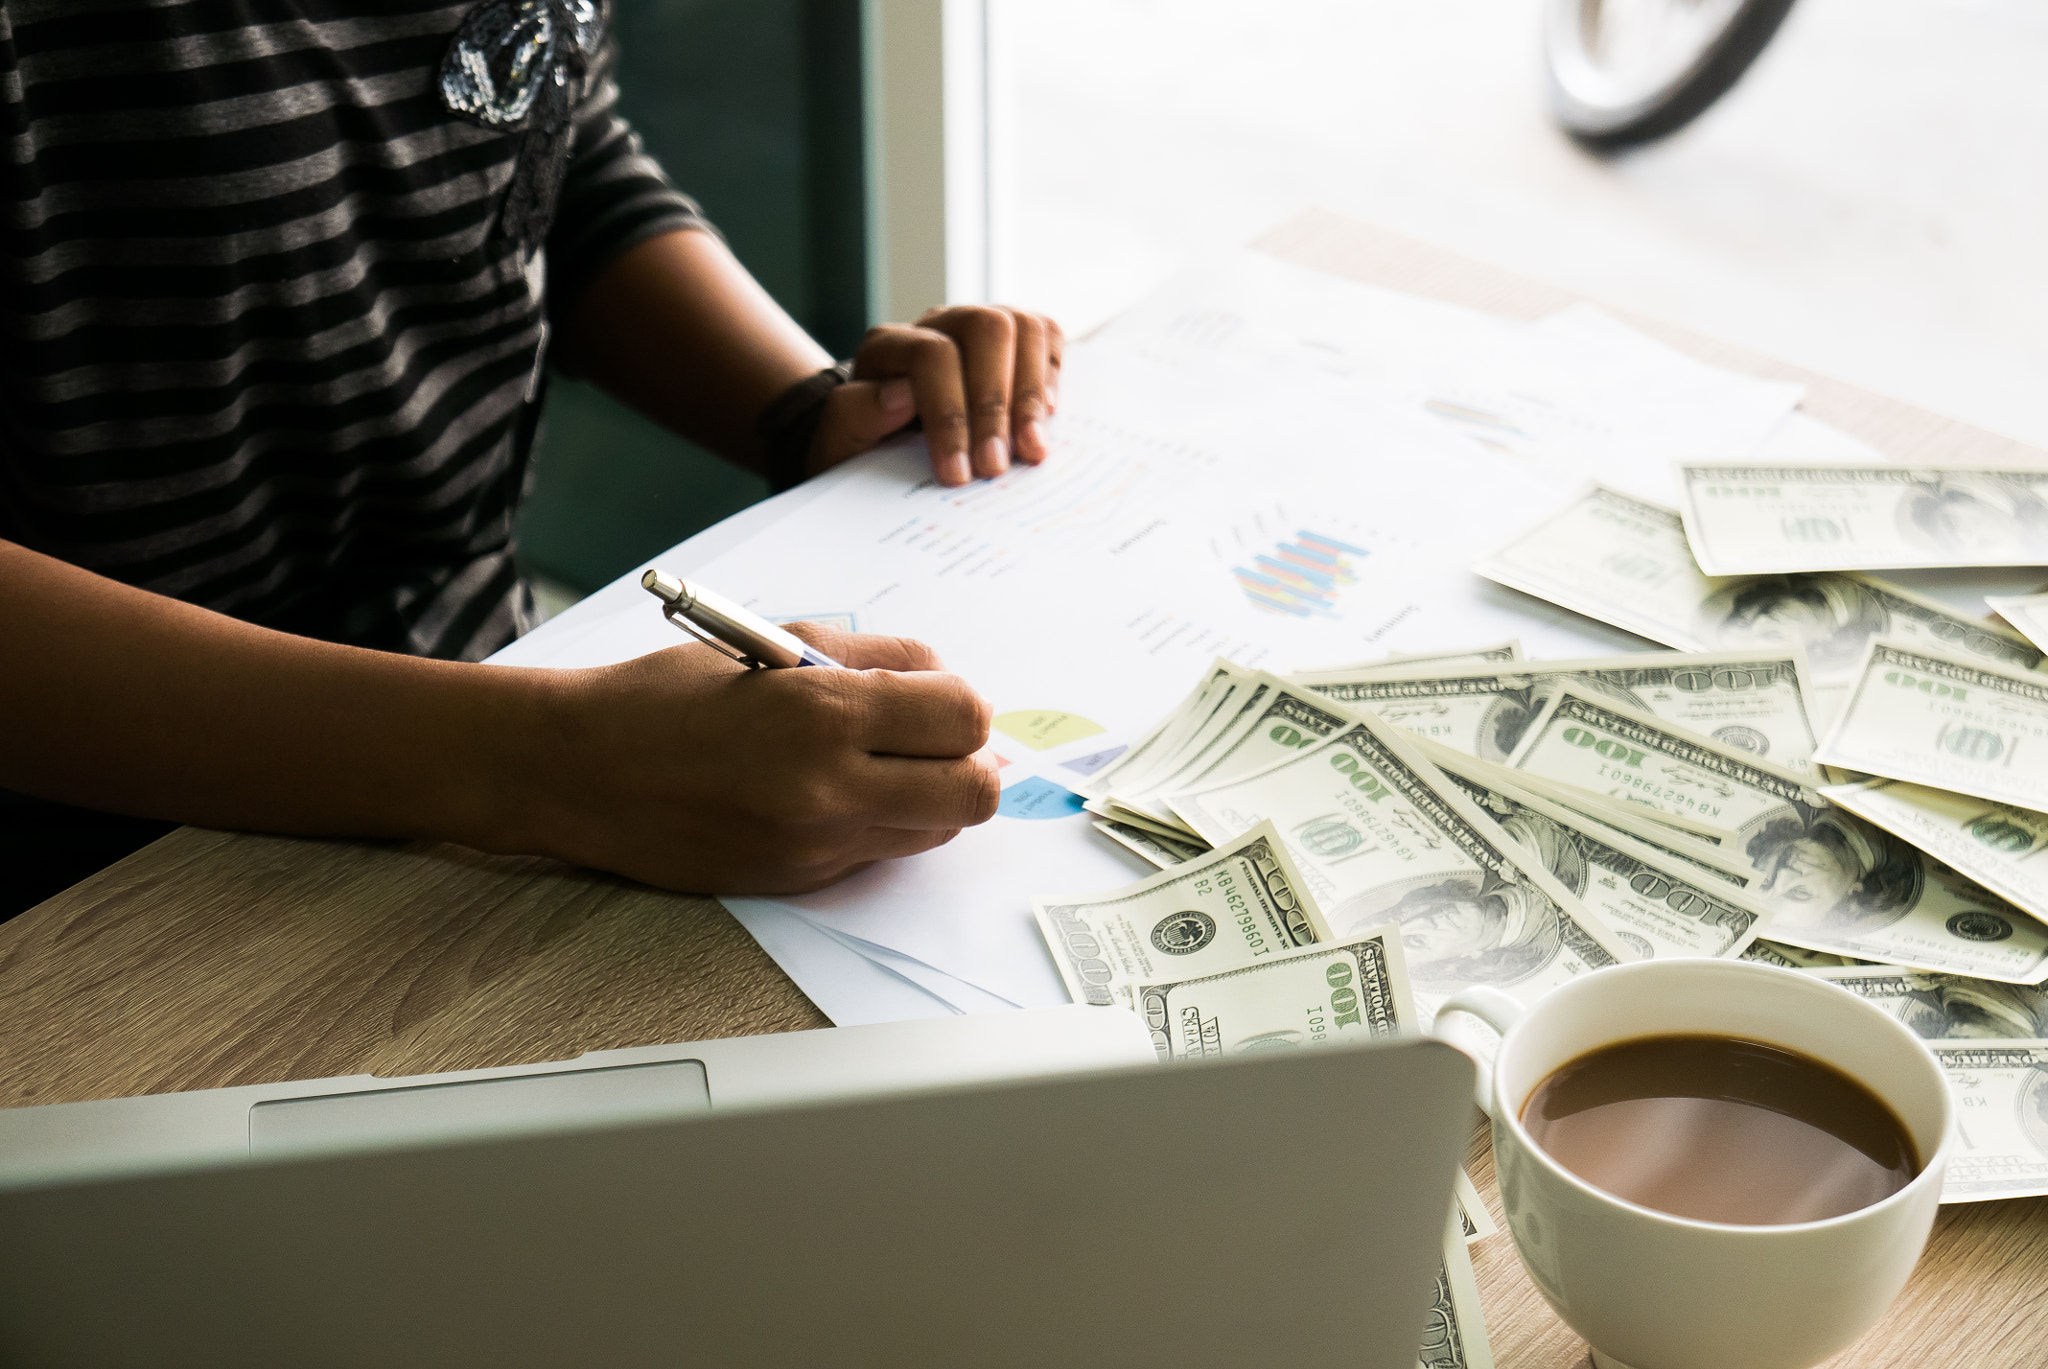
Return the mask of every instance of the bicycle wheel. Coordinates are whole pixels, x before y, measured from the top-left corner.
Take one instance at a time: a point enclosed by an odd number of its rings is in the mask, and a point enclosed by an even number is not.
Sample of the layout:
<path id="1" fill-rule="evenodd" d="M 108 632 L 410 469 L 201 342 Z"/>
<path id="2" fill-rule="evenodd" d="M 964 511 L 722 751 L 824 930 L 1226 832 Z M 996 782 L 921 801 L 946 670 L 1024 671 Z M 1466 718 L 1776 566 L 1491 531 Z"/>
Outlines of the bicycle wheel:
<path id="1" fill-rule="evenodd" d="M 1687 124 L 1732 87 L 1771 40 L 1794 0 L 1545 0 L 1544 42 L 1553 112 L 1563 130 L 1584 146 L 1601 151 L 1617 150 L 1666 136 Z"/>

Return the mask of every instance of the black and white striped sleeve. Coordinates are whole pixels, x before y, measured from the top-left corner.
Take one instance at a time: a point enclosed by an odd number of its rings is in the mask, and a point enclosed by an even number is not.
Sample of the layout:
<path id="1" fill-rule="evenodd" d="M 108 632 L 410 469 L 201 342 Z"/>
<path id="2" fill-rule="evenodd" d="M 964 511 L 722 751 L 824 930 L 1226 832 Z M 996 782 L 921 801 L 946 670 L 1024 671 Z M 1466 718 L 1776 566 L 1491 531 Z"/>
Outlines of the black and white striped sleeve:
<path id="1" fill-rule="evenodd" d="M 556 317 L 621 254 L 644 240 L 680 229 L 714 230 L 695 201 L 678 191 L 619 110 L 615 43 L 608 43 L 586 98 L 577 112 L 574 143 L 548 240 L 550 311 Z"/>

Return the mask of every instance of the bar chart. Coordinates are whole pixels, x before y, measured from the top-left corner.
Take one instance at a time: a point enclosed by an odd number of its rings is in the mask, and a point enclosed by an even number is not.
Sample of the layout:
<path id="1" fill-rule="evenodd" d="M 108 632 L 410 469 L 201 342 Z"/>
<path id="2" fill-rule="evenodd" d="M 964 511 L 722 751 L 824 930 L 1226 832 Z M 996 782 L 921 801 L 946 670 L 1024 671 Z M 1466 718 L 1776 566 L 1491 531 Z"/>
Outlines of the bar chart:
<path id="1" fill-rule="evenodd" d="M 1268 551 L 1250 556 L 1250 564 L 1233 566 L 1232 573 L 1253 606 L 1275 613 L 1298 617 L 1336 617 L 1339 599 L 1345 589 L 1359 580 L 1353 564 L 1369 555 L 1369 551 L 1336 538 L 1308 530 L 1300 530 Z"/>

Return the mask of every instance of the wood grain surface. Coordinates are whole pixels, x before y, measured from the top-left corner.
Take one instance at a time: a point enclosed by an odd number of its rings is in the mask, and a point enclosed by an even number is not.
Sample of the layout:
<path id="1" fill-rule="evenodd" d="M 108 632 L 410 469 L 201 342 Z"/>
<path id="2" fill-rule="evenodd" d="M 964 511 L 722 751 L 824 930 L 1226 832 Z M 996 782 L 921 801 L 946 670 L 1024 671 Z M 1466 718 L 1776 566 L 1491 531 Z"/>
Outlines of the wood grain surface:
<path id="1" fill-rule="evenodd" d="M 572 1058 L 590 1050 L 829 1026 L 721 905 L 538 859 L 488 856 L 458 847 L 316 841 L 182 828 L 0 928 L 0 1105 L 16 1106 L 358 1073 L 391 1076 Z"/>
<path id="2" fill-rule="evenodd" d="M 312 841 L 184 828 L 0 928 L 0 1107 L 360 1073 L 390 1076 L 571 1058 L 590 1050 L 827 1026 L 826 1020 L 714 900 L 668 894 L 545 860 L 495 857 L 445 845 Z M 1852 1369 L 2042 1369 L 2048 1357 L 2048 1198 L 1945 1208 L 1909 1287 L 1880 1325 L 1830 1365 Z M 1568 293 L 1324 211 L 1309 211 L 1260 238 L 1257 247 L 1341 275 L 1527 319 L 1572 302 Z M 2048 453 L 1652 321 L 1630 320 L 1676 346 L 1730 369 L 1809 383 L 1808 411 L 1896 456 L 2046 460 Z M 1503 1231 L 1472 1250 L 1495 1361 L 1503 1369 L 1582 1369 L 1587 1349 L 1536 1295 L 1505 1232 L 1484 1129 L 1475 1131 L 1467 1166 Z"/>

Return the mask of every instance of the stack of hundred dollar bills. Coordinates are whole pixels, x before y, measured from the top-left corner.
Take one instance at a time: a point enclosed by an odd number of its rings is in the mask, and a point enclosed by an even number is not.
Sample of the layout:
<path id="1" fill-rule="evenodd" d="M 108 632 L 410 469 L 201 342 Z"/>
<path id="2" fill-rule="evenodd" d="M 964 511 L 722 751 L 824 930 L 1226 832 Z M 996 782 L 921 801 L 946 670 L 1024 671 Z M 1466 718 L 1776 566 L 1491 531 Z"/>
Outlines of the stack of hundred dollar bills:
<path id="1" fill-rule="evenodd" d="M 1159 873 L 1116 891 L 1034 900 L 1035 916 L 1074 999 L 1142 1015 L 1163 1059 L 1303 1046 L 1419 1030 L 1454 990 L 1487 983 L 1528 1001 L 1576 974 L 1642 958 L 1704 956 L 1758 959 L 1824 977 L 1876 1004 L 1928 1039 L 1958 1095 L 1962 1123 L 1943 1198 L 1968 1201 L 2048 1193 L 2048 679 L 2037 643 L 1989 618 L 1960 613 L 1869 573 L 1873 568 L 2048 564 L 2048 469 L 1684 465 L 1684 512 L 1597 485 L 1474 568 L 1480 575 L 1675 649 L 1588 660 L 1529 661 L 1514 643 L 1277 676 L 1219 661 L 1161 721 L 1088 781 L 1083 796 L 1101 834 L 1159 867 Z M 2042 632 L 2048 595 L 1997 602 L 2007 622 Z M 1447 1251 L 1446 1306 L 1458 1314 L 1458 1261 Z M 1476 1305 L 1462 1324 L 1483 1357 Z"/>

